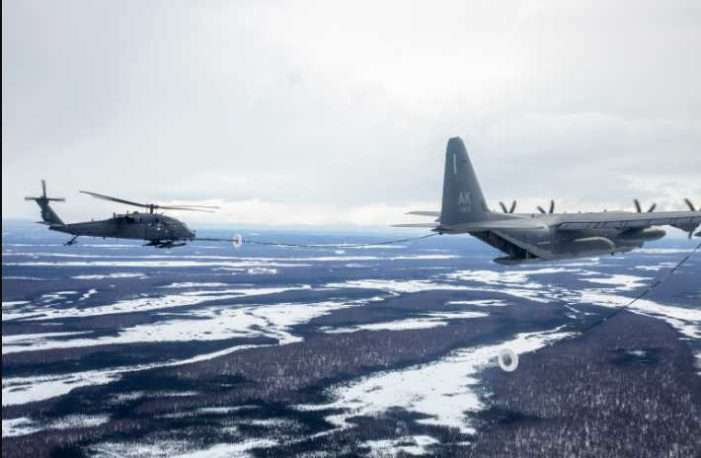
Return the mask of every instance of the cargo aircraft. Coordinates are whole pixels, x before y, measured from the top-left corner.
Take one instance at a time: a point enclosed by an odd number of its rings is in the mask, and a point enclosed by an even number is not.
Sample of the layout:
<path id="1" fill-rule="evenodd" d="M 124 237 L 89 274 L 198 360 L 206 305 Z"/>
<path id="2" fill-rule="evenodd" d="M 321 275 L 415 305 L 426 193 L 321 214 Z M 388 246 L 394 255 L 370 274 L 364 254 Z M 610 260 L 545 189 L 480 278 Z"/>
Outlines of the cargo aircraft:
<path id="1" fill-rule="evenodd" d="M 428 228 L 440 234 L 470 234 L 505 254 L 494 261 L 503 264 L 515 264 L 532 261 L 549 261 L 580 257 L 592 257 L 627 252 L 642 247 L 644 243 L 664 238 L 666 231 L 660 226 L 671 226 L 688 232 L 690 239 L 701 223 L 701 209 L 697 209 L 689 199 L 685 199 L 688 211 L 655 212 L 656 204 L 644 211 L 639 201 L 635 200 L 636 211 L 612 211 L 581 213 L 555 213 L 555 203 L 551 202 L 548 210 L 538 206 L 538 211 L 530 214 L 516 213 L 516 201 L 508 207 L 500 201 L 501 212 L 490 211 L 462 139 L 456 136 L 448 141 L 446 156 L 441 211 L 415 211 L 408 214 L 436 218 L 434 223 L 400 224 L 395 227 L 413 227 Z M 695 237 L 701 237 L 701 232 L 696 232 Z"/>

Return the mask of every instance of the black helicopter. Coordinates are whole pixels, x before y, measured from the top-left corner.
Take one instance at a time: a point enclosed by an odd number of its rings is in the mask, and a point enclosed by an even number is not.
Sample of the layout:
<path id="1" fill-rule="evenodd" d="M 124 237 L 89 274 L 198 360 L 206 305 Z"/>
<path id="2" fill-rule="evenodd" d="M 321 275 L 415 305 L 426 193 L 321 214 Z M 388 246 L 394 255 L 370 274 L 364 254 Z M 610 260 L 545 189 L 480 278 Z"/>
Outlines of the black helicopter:
<path id="1" fill-rule="evenodd" d="M 65 202 L 65 198 L 55 198 L 47 197 L 45 180 L 42 180 L 42 195 L 38 197 L 26 197 L 25 200 L 35 201 L 41 209 L 41 215 L 42 219 L 39 223 L 47 225 L 50 230 L 66 233 L 74 236 L 65 245 L 74 245 L 80 236 L 143 240 L 148 242 L 144 245 L 159 248 L 170 248 L 183 246 L 192 241 L 199 240 L 221 241 L 213 239 L 197 239 L 195 232 L 191 230 L 182 222 L 175 218 L 155 212 L 159 210 L 173 210 L 207 212 L 212 212 L 219 208 L 214 206 L 196 205 L 186 205 L 170 206 L 155 204 L 144 204 L 87 191 L 79 191 L 96 198 L 148 209 L 148 212 L 136 212 L 121 214 L 114 214 L 112 218 L 96 221 L 72 223 L 64 223 L 50 205 L 50 202 Z"/>

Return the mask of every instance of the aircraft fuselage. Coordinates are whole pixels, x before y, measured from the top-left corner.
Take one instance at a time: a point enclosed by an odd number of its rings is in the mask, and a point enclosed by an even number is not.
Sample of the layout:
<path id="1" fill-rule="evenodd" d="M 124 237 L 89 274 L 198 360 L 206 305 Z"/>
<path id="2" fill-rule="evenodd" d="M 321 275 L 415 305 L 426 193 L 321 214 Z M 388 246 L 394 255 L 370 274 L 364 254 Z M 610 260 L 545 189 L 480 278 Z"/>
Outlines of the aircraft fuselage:
<path id="1" fill-rule="evenodd" d="M 82 236 L 131 239 L 165 242 L 170 241 L 185 241 L 195 239 L 195 234 L 185 224 L 178 220 L 164 215 L 134 212 L 115 216 L 109 219 L 50 226 L 51 230 L 70 234 L 76 236 Z"/>

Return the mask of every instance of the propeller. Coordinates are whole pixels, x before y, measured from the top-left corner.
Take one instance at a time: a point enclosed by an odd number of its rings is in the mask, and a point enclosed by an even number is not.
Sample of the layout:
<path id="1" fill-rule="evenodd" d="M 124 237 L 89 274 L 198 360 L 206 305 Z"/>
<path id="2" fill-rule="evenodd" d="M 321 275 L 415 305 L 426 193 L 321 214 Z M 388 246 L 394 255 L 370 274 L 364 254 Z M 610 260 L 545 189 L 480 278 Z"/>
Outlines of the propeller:
<path id="1" fill-rule="evenodd" d="M 151 203 L 147 204 L 136 202 L 114 197 L 87 191 L 80 191 L 81 193 L 89 195 L 95 198 L 124 204 L 148 209 L 149 213 L 153 214 L 155 210 L 161 209 L 162 210 L 171 210 L 194 211 L 211 213 L 220 207 L 201 205 L 190 205 L 168 206 Z"/>
<path id="2" fill-rule="evenodd" d="M 638 199 L 634 199 L 634 203 L 637 213 L 643 213 L 643 210 L 640 202 Z M 652 213 L 656 209 L 657 205 L 658 204 L 654 203 L 647 209 L 646 213 Z"/>
<path id="3" fill-rule="evenodd" d="M 500 201 L 499 204 L 503 212 L 509 214 L 513 214 L 515 211 L 517 207 L 517 202 L 518 201 L 514 200 L 511 205 L 511 206 L 507 208 L 507 207 L 504 203 Z"/>
<path id="4" fill-rule="evenodd" d="M 697 209 L 690 199 L 686 198 L 683 200 L 691 212 L 701 211 L 701 208 Z M 695 228 L 689 228 L 688 231 L 688 236 L 690 240 L 692 236 L 701 237 L 701 231 L 698 232 L 694 234 L 694 232 Z"/>
<path id="5" fill-rule="evenodd" d="M 555 211 L 555 201 L 551 199 L 550 204 L 547 212 L 542 206 L 537 206 L 538 211 L 542 214 L 553 214 Z"/>

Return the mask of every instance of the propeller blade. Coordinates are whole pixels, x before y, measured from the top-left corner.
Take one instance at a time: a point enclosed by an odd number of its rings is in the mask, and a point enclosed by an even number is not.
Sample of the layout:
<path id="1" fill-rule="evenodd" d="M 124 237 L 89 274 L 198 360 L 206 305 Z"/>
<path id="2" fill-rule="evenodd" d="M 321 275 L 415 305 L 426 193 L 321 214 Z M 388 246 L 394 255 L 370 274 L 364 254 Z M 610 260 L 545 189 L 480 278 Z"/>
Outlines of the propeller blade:
<path id="1" fill-rule="evenodd" d="M 637 213 L 642 213 L 642 207 L 640 202 L 638 199 L 634 199 L 634 203 Z"/>
<path id="2" fill-rule="evenodd" d="M 648 208 L 647 213 L 652 213 L 657 207 L 657 205 L 658 204 L 654 203 Z"/>
<path id="3" fill-rule="evenodd" d="M 686 204 L 690 210 L 690 211 L 695 212 L 696 210 L 695 206 L 693 204 L 690 199 L 686 198 L 684 200 Z"/>
<path id="4" fill-rule="evenodd" d="M 509 213 L 512 214 L 514 213 L 517 207 L 517 202 L 518 201 L 514 200 L 509 210 Z"/>
<path id="5" fill-rule="evenodd" d="M 151 208 L 152 205 L 145 204 L 126 200 L 124 199 L 114 197 L 92 192 L 86 191 L 80 191 L 81 193 L 89 195 L 95 198 L 124 204 L 134 206 L 145 208 Z"/>
<path id="6" fill-rule="evenodd" d="M 46 198 L 45 197 L 47 196 L 46 191 L 46 182 L 43 178 L 41 181 L 42 187 L 42 197 Z"/>
<path id="7" fill-rule="evenodd" d="M 499 204 L 504 214 L 505 213 L 509 213 L 507 208 L 505 204 L 504 203 L 500 201 Z"/>
<path id="8" fill-rule="evenodd" d="M 549 214 L 553 214 L 555 211 L 555 201 L 553 200 L 550 201 Z"/>
<path id="9" fill-rule="evenodd" d="M 537 206 L 538 211 L 542 214 L 547 214 L 546 210 L 542 207 L 541 206 Z"/>

